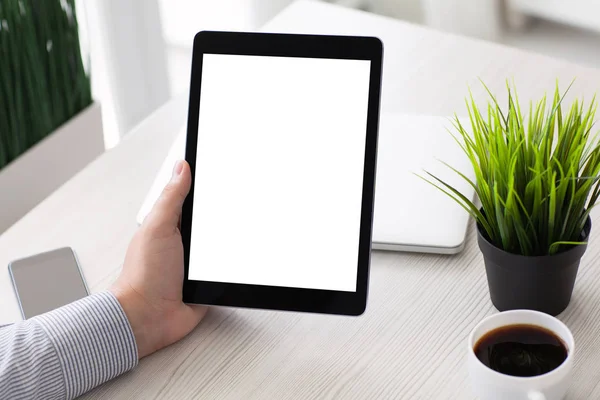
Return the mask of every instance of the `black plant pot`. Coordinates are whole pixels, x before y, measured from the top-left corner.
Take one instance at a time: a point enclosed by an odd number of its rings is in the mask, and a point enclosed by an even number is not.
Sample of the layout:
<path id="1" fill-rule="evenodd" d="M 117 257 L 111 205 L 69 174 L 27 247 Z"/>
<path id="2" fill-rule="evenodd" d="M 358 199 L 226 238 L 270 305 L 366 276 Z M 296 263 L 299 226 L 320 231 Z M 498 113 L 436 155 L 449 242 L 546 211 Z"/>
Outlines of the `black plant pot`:
<path id="1" fill-rule="evenodd" d="M 500 311 L 516 309 L 528 309 L 540 311 L 554 316 L 562 312 L 569 305 L 580 261 L 588 245 L 577 245 L 555 255 L 543 256 L 524 256 L 510 253 L 496 247 L 487 240 L 478 225 L 478 243 L 484 258 L 490 295 L 493 304 Z M 591 228 L 591 221 L 588 217 L 580 240 L 587 241 Z"/>

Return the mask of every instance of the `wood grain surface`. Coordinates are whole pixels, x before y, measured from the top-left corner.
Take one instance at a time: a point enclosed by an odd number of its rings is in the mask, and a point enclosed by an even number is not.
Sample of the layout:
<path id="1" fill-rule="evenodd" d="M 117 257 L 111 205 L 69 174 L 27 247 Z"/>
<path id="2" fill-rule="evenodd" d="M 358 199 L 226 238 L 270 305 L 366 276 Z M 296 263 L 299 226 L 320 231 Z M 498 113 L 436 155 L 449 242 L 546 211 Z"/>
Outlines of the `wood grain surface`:
<path id="1" fill-rule="evenodd" d="M 466 249 L 458 256 L 443 256 L 374 252 L 372 260 L 369 300 L 366 314 L 357 318 L 220 308 L 212 309 L 203 323 L 183 341 L 142 360 L 136 369 L 86 394 L 85 399 L 459 399 L 473 399 L 466 369 L 467 336 L 476 323 L 496 311 L 490 303 L 483 262 L 470 226 Z M 375 35 L 383 40 L 385 47 L 383 111 L 446 115 L 464 110 L 464 97 L 470 84 L 477 100 L 486 98 L 477 80 L 480 76 L 503 100 L 505 80 L 514 78 L 523 102 L 552 90 L 557 78 L 565 85 L 577 77 L 571 95 L 590 97 L 600 88 L 600 71 L 500 46 L 440 33 L 381 17 L 310 1 L 298 1 L 268 24 L 265 31 Z M 135 216 L 156 173 L 186 115 L 186 96 L 170 101 L 136 128 L 120 145 L 97 159 L 0 237 L 0 266 L 12 260 L 61 246 L 73 246 L 79 257 L 87 281 L 93 292 L 103 290 L 117 277 L 129 240 L 136 229 Z M 600 236 L 593 228 L 590 245 L 583 259 L 570 307 L 559 317 L 572 329 L 577 346 L 575 369 L 568 399 L 600 399 L 600 271 L 598 267 Z M 0 274 L 0 323 L 19 320 L 18 306 L 5 267 Z M 595 225 L 600 226 L 598 213 L 593 214 Z"/>

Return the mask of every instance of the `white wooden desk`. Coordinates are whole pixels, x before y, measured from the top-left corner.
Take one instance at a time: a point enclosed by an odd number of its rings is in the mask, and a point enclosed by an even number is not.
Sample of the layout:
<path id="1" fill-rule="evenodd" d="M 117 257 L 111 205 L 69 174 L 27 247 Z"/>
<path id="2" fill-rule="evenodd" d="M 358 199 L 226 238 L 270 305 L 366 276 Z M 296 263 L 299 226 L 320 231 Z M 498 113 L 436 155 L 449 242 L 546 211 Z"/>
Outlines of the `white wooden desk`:
<path id="1" fill-rule="evenodd" d="M 186 339 L 143 360 L 137 369 L 89 393 L 86 398 L 119 399 L 123 398 L 148 399 L 319 399 L 323 398 L 354 399 L 473 399 L 465 366 L 467 334 L 478 321 L 496 311 L 490 303 L 483 264 L 471 229 L 465 251 L 453 257 L 375 252 L 372 259 L 370 293 L 367 311 L 362 317 L 354 318 L 247 310 L 213 309 L 203 323 Z M 446 115 L 464 110 L 463 100 L 469 83 L 478 99 L 485 98 L 476 78 L 481 77 L 495 93 L 504 94 L 505 79 L 514 78 L 519 88 L 522 102 L 552 89 L 557 78 L 566 86 L 574 77 L 578 77 L 571 94 L 590 97 L 600 86 L 600 71 L 506 48 L 436 32 L 392 20 L 309 1 L 299 1 L 287 9 L 264 29 L 270 31 L 379 35 L 385 45 L 383 110 Z M 186 116 L 186 97 L 169 102 L 136 128 L 119 146 L 104 154 L 0 237 L 0 265 L 5 267 L 10 260 L 61 246 L 72 246 L 78 254 L 89 285 L 94 292 L 106 288 L 117 275 L 129 241 L 136 228 L 135 215 L 170 145 Z M 572 302 L 560 317 L 572 329 L 577 343 L 576 364 L 569 399 L 600 399 L 600 271 L 598 259 L 600 244 L 600 221 L 596 213 L 591 243 L 581 265 Z M 6 268 L 0 268 L 0 322 L 16 321 L 20 317 Z"/>

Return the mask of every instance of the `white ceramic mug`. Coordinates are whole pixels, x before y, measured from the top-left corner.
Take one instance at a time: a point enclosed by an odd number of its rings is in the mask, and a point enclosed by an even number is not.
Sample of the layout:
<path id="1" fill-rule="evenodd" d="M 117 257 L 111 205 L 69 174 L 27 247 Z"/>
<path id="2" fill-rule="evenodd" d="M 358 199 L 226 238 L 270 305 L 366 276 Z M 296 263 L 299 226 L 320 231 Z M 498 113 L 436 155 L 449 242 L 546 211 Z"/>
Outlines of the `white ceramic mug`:
<path id="1" fill-rule="evenodd" d="M 559 320 L 547 314 L 530 310 L 513 310 L 495 314 L 485 319 L 478 324 L 471 333 L 468 342 L 468 365 L 472 386 L 476 395 L 482 400 L 560 400 L 564 398 L 570 382 L 575 348 L 572 334 L 565 324 Z M 567 347 L 567 358 L 559 367 L 545 374 L 532 377 L 518 377 L 503 374 L 493 370 L 485 365 L 476 357 L 474 348 L 477 343 L 484 335 L 493 330 L 501 327 L 520 324 L 533 325 L 545 328 L 558 336 Z"/>

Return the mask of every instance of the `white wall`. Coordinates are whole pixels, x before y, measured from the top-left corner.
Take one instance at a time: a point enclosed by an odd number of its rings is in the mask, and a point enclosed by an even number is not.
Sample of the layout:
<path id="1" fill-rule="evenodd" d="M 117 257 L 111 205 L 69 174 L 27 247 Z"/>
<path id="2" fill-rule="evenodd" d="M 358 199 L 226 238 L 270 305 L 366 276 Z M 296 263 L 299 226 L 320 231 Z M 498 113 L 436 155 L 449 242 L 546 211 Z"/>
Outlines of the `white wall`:
<path id="1" fill-rule="evenodd" d="M 424 17 L 423 10 L 422 0 L 369 0 L 370 10 L 376 13 L 389 16 L 400 19 L 419 23 L 423 22 Z"/>
<path id="2" fill-rule="evenodd" d="M 221 30 L 250 31 L 255 30 L 266 22 L 294 0 L 159 0 L 163 29 L 167 43 L 171 45 L 191 48 L 193 37 L 199 30 Z"/>
<path id="3" fill-rule="evenodd" d="M 507 0 L 510 8 L 516 12 L 521 12 L 527 15 L 535 16 L 552 20 L 582 28 L 585 28 L 596 32 L 600 31 L 600 2 L 596 0 Z"/>
<path id="4" fill-rule="evenodd" d="M 83 13 L 82 26 L 91 55 L 91 67 L 92 89 L 94 98 L 102 103 L 103 120 L 105 125 L 105 142 L 108 148 L 117 144 L 120 138 L 170 98 L 166 57 L 158 5 L 158 0 L 145 0 L 142 8 L 140 0 L 79 0 L 77 4 L 79 15 Z"/>
<path id="5" fill-rule="evenodd" d="M 495 40 L 499 39 L 502 28 L 502 2 L 498 0 L 423 0 L 423 8 L 425 17 L 424 21 L 426 25 L 439 30 L 455 33 L 463 35 L 476 37 L 487 40 Z"/>

